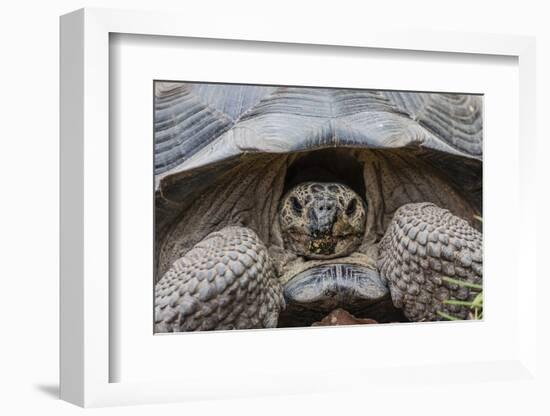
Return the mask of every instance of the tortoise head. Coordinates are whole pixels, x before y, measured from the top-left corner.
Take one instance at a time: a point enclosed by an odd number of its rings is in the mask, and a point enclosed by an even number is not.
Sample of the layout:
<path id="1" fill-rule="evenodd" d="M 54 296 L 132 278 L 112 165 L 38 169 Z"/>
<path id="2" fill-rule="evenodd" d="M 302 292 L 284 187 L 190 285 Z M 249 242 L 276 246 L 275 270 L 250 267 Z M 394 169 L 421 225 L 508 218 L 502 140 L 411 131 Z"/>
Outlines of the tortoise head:
<path id="1" fill-rule="evenodd" d="M 305 182 L 294 187 L 284 195 L 279 208 L 279 219 L 285 247 L 298 255 L 312 259 L 329 259 L 348 255 L 357 249 L 361 242 L 365 231 L 366 205 L 362 198 L 348 186 L 338 183 Z"/>

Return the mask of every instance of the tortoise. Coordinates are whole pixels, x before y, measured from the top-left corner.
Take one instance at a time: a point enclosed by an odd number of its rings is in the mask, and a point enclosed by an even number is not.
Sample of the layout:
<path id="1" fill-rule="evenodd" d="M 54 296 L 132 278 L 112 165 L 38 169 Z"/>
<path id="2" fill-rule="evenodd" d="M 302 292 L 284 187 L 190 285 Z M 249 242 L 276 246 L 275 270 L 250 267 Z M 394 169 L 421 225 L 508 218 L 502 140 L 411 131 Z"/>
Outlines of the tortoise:
<path id="1" fill-rule="evenodd" d="M 383 322 L 436 321 L 450 315 L 467 320 L 470 309 L 463 304 L 477 296 L 482 280 L 482 167 L 482 97 L 477 95 L 403 92 L 353 89 L 162 82 L 155 82 L 155 332 L 308 326 L 340 308 L 358 318 Z"/>

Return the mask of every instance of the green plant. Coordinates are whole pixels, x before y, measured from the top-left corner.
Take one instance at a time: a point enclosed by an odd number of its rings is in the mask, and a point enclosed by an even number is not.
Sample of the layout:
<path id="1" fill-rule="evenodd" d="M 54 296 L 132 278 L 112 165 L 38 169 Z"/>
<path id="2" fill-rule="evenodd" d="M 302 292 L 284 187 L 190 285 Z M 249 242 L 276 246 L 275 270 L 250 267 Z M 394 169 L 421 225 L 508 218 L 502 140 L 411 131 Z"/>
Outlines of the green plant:
<path id="1" fill-rule="evenodd" d="M 462 281 L 448 277 L 443 277 L 442 280 L 462 287 L 466 287 L 479 291 L 472 301 L 448 300 L 443 301 L 444 304 L 466 306 L 470 308 L 470 312 L 468 318 L 471 319 L 478 320 L 483 318 L 483 289 L 481 285 L 471 283 Z M 441 311 L 437 311 L 438 315 L 447 320 L 460 320 L 462 319 Z"/>

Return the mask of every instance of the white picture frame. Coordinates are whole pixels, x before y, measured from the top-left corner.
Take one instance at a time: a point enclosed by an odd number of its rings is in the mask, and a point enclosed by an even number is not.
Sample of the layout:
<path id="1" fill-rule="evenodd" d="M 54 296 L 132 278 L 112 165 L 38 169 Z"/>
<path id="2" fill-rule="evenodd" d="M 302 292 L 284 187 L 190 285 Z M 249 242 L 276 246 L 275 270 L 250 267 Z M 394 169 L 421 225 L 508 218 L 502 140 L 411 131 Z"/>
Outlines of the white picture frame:
<path id="1" fill-rule="evenodd" d="M 535 215 L 522 215 L 518 235 L 517 255 L 523 274 L 517 294 L 513 317 L 521 324 L 514 333 L 517 345 L 498 360 L 419 362 L 414 366 L 370 366 L 367 374 L 360 365 L 356 370 L 347 367 L 331 368 L 324 379 L 309 370 L 297 368 L 290 378 L 288 373 L 252 373 L 258 379 L 234 379 L 231 374 L 221 374 L 215 382 L 205 376 L 185 379 L 132 382 L 112 382 L 111 366 L 119 357 L 110 347 L 110 311 L 116 308 L 110 295 L 113 290 L 109 280 L 112 264 L 110 257 L 110 171 L 116 170 L 110 155 L 109 141 L 110 133 L 110 35 L 121 34 L 260 42 L 277 42 L 283 48 L 289 44 L 312 45 L 331 45 L 335 48 L 365 48 L 391 50 L 425 51 L 450 54 L 498 55 L 517 58 L 519 70 L 519 168 L 518 213 L 536 212 L 533 183 L 535 154 L 535 40 L 529 37 L 464 33 L 442 33 L 356 28 L 351 27 L 328 35 L 322 24 L 309 23 L 307 31 L 290 27 L 281 32 L 279 25 L 242 19 L 238 22 L 220 19 L 206 23 L 200 19 L 186 19 L 173 13 L 125 11 L 101 9 L 83 9 L 61 17 L 61 343 L 61 398 L 83 407 L 168 402 L 221 397 L 250 397 L 258 395 L 333 392 L 366 386 L 379 389 L 380 395 L 396 380 L 411 391 L 423 384 L 439 383 L 440 400 L 450 393 L 449 383 L 475 383 L 505 381 L 516 391 L 541 389 L 543 382 L 536 369 L 537 328 L 535 319 L 526 319 L 536 313 L 537 272 L 534 246 L 536 223 Z M 409 325 L 397 331 L 412 331 Z M 494 388 L 491 394 L 498 398 Z"/>

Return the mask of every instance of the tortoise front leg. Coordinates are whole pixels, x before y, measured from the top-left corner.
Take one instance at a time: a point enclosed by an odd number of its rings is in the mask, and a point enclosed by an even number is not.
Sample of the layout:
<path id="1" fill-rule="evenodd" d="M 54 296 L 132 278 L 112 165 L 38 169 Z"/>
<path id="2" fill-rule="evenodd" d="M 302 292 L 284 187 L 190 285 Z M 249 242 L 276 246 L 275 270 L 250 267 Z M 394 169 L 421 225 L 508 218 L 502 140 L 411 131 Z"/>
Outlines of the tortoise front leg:
<path id="1" fill-rule="evenodd" d="M 443 319 L 446 314 L 466 320 L 471 309 L 460 302 L 472 301 L 479 291 L 476 287 L 482 285 L 482 234 L 469 225 L 466 221 L 431 203 L 416 203 L 403 205 L 396 212 L 384 236 L 379 244 L 378 268 L 382 277 L 388 284 L 394 305 L 402 309 L 406 317 L 412 321 L 430 321 Z"/>
<path id="2" fill-rule="evenodd" d="M 241 329 L 277 327 L 279 313 L 284 307 L 282 289 L 276 276 L 266 248 L 254 231 L 244 227 L 231 226 L 210 234 L 183 257 L 174 262 L 172 266 L 155 285 L 155 332 L 172 332 L 206 330 Z"/>

